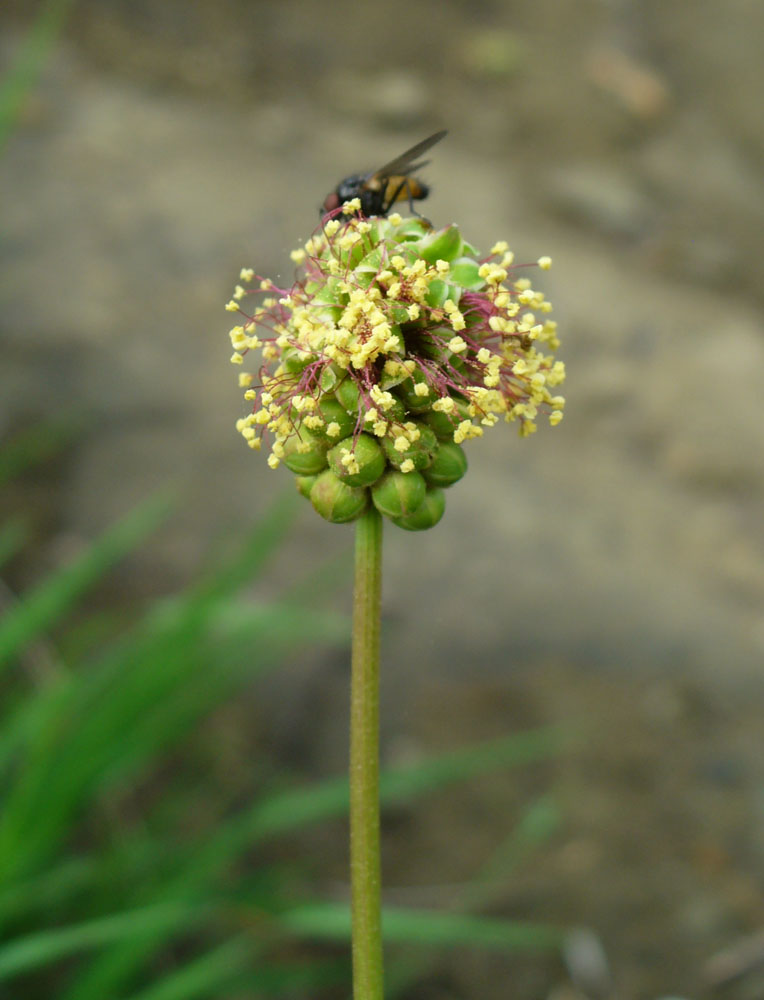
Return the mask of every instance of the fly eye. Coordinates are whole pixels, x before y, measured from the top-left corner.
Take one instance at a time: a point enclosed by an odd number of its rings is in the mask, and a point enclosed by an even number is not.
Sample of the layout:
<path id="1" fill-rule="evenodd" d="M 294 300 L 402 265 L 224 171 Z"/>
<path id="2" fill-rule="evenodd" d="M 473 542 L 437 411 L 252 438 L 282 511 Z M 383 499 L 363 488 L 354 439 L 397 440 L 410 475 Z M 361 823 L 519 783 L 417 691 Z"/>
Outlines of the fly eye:
<path id="1" fill-rule="evenodd" d="M 326 212 L 330 212 L 340 207 L 340 199 L 336 191 L 329 194 L 326 198 L 323 204 L 323 210 Z"/>

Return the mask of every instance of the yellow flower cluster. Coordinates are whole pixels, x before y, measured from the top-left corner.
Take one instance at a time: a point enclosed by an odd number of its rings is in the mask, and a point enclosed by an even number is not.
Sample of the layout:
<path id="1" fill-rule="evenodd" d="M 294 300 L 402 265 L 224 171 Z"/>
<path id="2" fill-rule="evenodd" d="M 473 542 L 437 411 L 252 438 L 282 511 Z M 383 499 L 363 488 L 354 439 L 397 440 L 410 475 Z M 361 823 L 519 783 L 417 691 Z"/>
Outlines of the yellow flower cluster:
<path id="1" fill-rule="evenodd" d="M 293 287 L 281 290 L 246 267 L 226 308 L 242 317 L 230 332 L 234 364 L 242 365 L 254 350 L 262 358 L 254 372 L 241 373 L 238 380 L 253 411 L 236 424 L 251 448 L 259 449 L 265 434 L 270 442 L 269 466 L 276 468 L 283 460 L 295 471 L 332 467 L 349 482 L 364 477 L 356 452 L 359 436 L 380 442 L 385 456 L 381 466 L 413 478 L 435 461 L 439 440 L 458 445 L 481 434 L 501 418 L 518 424 L 522 436 L 535 432 L 539 413 L 545 411 L 552 426 L 562 420 L 564 399 L 554 392 L 564 379 L 564 365 L 553 357 L 559 343 L 550 303 L 517 268 L 505 242 L 496 243 L 487 257 L 480 257 L 454 225 L 435 233 L 423 219 L 365 218 L 357 214 L 343 220 L 331 219 L 291 257 L 299 267 Z M 244 306 L 247 295 L 271 293 L 250 311 Z M 541 257 L 537 266 L 548 270 L 551 258 Z M 355 206 L 349 204 L 342 209 L 349 216 Z M 341 449 L 332 465 L 333 446 Z M 320 455 L 312 464 L 305 456 Z"/>

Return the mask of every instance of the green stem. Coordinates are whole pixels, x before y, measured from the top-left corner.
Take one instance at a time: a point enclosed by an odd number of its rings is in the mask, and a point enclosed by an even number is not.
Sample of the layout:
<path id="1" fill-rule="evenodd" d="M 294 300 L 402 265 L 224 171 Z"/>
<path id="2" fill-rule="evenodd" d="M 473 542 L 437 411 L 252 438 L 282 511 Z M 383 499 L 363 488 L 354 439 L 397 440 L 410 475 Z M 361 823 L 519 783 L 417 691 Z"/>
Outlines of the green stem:
<path id="1" fill-rule="evenodd" d="M 381 878 L 379 812 L 379 653 L 381 590 L 382 517 L 372 506 L 356 521 L 355 577 L 351 679 L 350 786 L 350 849 L 352 916 L 353 1000 L 383 1000 L 383 972 L 381 918 Z"/>

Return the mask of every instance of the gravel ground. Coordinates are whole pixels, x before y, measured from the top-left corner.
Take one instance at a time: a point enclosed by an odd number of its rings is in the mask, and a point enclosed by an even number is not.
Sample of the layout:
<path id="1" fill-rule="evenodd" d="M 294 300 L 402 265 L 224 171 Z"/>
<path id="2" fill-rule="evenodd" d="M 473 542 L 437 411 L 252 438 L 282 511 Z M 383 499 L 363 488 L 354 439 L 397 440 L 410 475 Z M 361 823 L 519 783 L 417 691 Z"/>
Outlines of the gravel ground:
<path id="1" fill-rule="evenodd" d="M 318 204 L 342 175 L 379 164 L 442 125 L 451 133 L 432 153 L 428 214 L 436 223 L 457 220 L 480 247 L 506 237 L 521 260 L 551 254 L 556 265 L 541 283 L 555 304 L 568 373 L 565 422 L 524 442 L 498 428 L 470 448 L 471 473 L 453 492 L 439 530 L 415 537 L 390 529 L 386 543 L 384 724 L 386 757 L 457 744 L 537 723 L 572 720 L 587 734 L 581 745 L 512 786 L 497 778 L 390 821 L 386 844 L 391 885 L 443 886 L 467 878 L 535 793 L 552 792 L 564 818 L 558 836 L 497 900 L 492 910 L 590 926 L 604 942 L 613 966 L 614 997 L 711 996 L 706 959 L 764 924 L 761 824 L 764 607 L 761 234 L 764 222 L 763 7 L 749 2 L 681 4 L 576 2 L 386 5 L 282 3 L 112 3 L 77 6 L 2 158 L 0 431 L 10 431 L 46 414 L 85 412 L 88 428 L 75 449 L 20 496 L 39 530 L 34 555 L 16 574 L 21 586 L 169 478 L 184 484 L 184 507 L 152 551 L 120 573 L 113 597 L 124 601 L 187 577 L 216 540 L 250 523 L 288 484 L 244 448 L 232 425 L 240 410 L 222 308 L 242 264 L 268 274 L 289 273 L 288 252 L 316 226 Z M 344 764 L 344 653 L 295 661 L 274 683 L 259 725 L 285 759 L 321 774 Z M 411 998 L 569 997 L 562 967 L 463 954 L 427 975 Z M 322 523 L 306 509 L 272 581 L 278 586 L 351 545 L 348 530 Z M 12 56 L 23 28 L 24 4 L 9 4 L 1 53 Z M 752 974 L 713 995 L 755 1000 L 764 990 Z"/>

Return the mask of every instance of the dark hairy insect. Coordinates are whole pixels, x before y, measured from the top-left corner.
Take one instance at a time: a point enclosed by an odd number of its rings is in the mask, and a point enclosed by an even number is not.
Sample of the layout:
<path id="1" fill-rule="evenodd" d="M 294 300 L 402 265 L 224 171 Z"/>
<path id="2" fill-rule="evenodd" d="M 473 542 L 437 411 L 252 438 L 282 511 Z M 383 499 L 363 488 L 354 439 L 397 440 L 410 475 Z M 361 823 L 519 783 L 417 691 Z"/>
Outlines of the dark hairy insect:
<path id="1" fill-rule="evenodd" d="M 385 165 L 367 174 L 354 174 L 343 179 L 325 199 L 321 210 L 322 214 L 335 211 L 344 203 L 354 198 L 360 198 L 362 213 L 367 216 L 386 216 L 396 201 L 408 200 L 411 211 L 416 214 L 412 201 L 425 199 L 429 193 L 429 188 L 412 174 L 430 162 L 416 159 L 446 136 L 447 130 L 441 130 L 424 139 Z"/>

